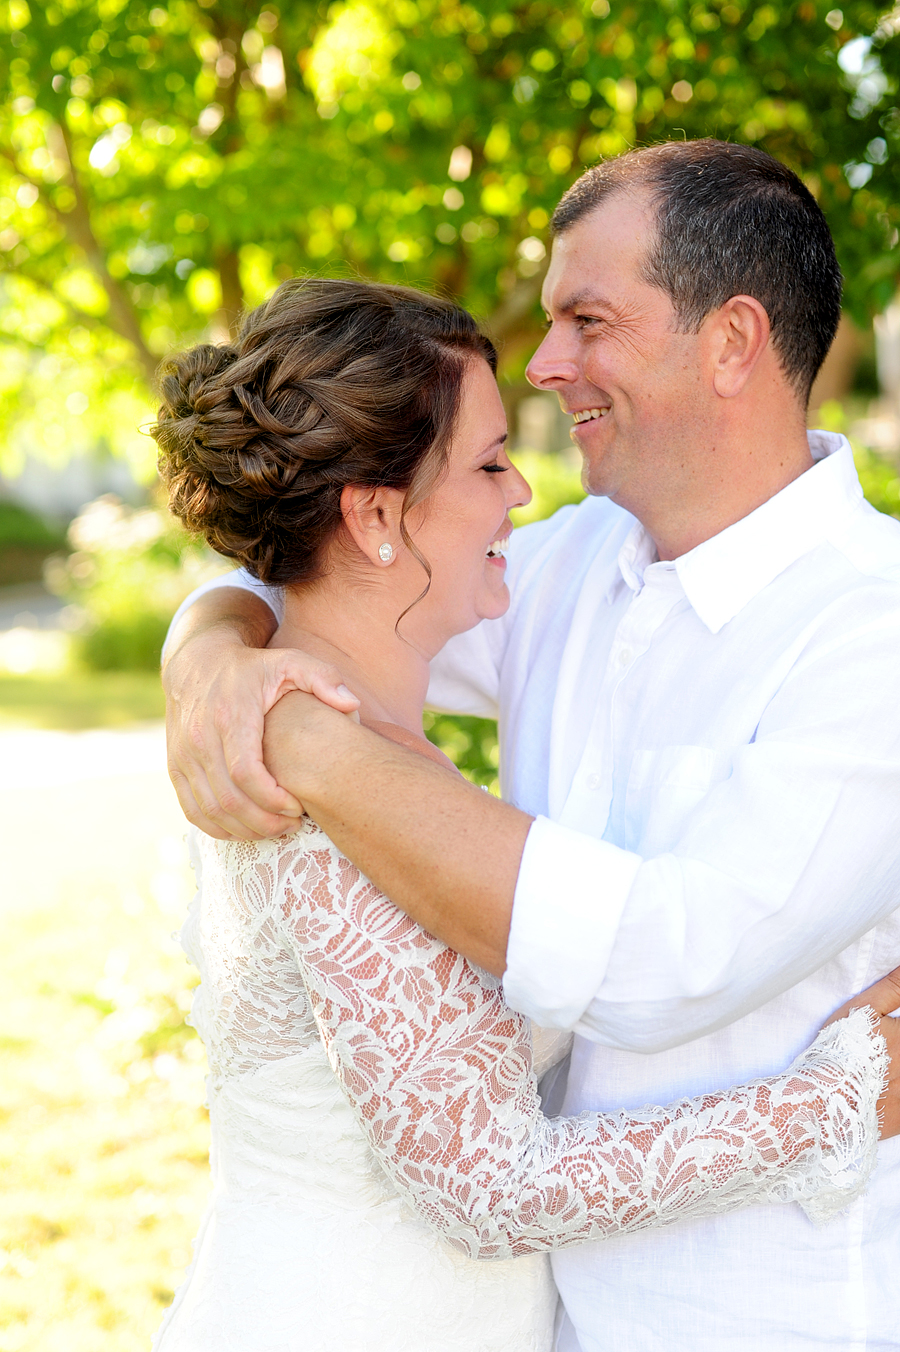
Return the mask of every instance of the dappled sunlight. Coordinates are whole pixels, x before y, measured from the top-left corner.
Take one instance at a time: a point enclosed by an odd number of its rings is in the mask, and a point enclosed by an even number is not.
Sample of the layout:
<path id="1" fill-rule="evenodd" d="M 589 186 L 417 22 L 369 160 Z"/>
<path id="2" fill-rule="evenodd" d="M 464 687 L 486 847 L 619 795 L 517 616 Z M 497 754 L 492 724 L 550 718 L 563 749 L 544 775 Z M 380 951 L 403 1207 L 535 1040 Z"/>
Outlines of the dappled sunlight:
<path id="1" fill-rule="evenodd" d="M 69 635 L 58 631 L 45 632 L 25 626 L 18 626 L 0 634 L 0 671 L 16 675 L 35 673 L 52 674 L 62 672 L 69 663 Z"/>
<path id="2" fill-rule="evenodd" d="M 208 1187 L 208 1126 L 203 1108 L 205 1060 L 200 1042 L 184 1021 L 196 975 L 173 940 L 193 891 L 182 840 L 184 827 L 165 773 L 161 727 L 125 733 L 16 732 L 0 734 L 7 786 L 0 794 L 4 841 L 3 954 L 0 958 L 0 1054 L 3 1064 L 0 1098 L 0 1154 L 7 1183 L 0 1200 L 0 1325 L 4 1352 L 130 1352 L 145 1348 L 184 1271 Z"/>

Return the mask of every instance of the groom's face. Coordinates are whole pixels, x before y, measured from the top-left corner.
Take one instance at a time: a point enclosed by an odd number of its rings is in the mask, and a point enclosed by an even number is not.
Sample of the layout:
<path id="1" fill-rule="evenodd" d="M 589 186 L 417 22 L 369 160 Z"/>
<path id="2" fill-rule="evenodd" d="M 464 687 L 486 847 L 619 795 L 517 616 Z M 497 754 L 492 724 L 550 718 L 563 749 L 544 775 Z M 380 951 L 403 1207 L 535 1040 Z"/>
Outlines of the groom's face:
<path id="1" fill-rule="evenodd" d="M 698 437 L 703 437 L 709 414 L 702 334 L 681 333 L 669 295 L 643 278 L 642 264 L 656 227 L 647 200 L 641 192 L 619 191 L 556 238 L 541 299 L 551 328 L 528 366 L 528 379 L 538 388 L 557 392 L 562 408 L 576 417 L 570 434 L 584 458 L 583 479 L 588 493 L 608 496 L 641 517 L 668 494 L 675 494 Z"/>

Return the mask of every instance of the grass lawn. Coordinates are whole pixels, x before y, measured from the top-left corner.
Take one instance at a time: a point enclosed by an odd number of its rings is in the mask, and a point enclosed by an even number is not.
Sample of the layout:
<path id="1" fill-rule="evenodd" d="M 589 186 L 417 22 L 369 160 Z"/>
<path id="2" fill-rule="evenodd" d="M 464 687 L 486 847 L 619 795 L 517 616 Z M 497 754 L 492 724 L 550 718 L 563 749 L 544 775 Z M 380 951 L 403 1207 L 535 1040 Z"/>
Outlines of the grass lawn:
<path id="1" fill-rule="evenodd" d="M 208 1120 L 202 1107 L 204 1062 L 201 1045 L 184 1020 L 194 974 L 170 936 L 180 923 L 193 888 L 181 841 L 184 826 L 165 774 L 160 730 L 118 733 L 0 732 L 0 755 L 5 771 L 0 797 L 0 846 L 5 869 L 0 905 L 4 935 L 0 962 L 0 1352 L 144 1352 L 188 1260 L 208 1186 Z M 151 712 L 150 685 L 116 680 L 103 686 L 113 708 Z M 35 691 L 29 704 L 17 682 L 3 682 L 4 706 L 52 722 L 49 690 Z M 76 690 L 59 707 L 64 727 L 86 721 L 92 699 Z"/>
<path id="2" fill-rule="evenodd" d="M 2 854 L 0 988 L 0 1352 L 145 1352 L 187 1264 L 208 1188 L 208 1120 L 202 1105 L 205 1062 L 200 1042 L 183 1021 L 196 975 L 171 937 L 182 921 L 193 890 L 182 839 L 186 828 L 165 771 L 160 716 L 164 707 L 156 673 L 0 674 L 0 850 Z M 496 735 L 493 722 L 430 715 L 428 733 L 476 781 L 496 790 Z"/>
<path id="3" fill-rule="evenodd" d="M 40 674 L 16 675 L 0 671 L 0 727 L 25 726 L 74 730 L 103 727 L 113 728 L 164 717 L 164 701 L 157 673 L 117 671 L 96 673 L 75 670 L 51 675 Z"/>

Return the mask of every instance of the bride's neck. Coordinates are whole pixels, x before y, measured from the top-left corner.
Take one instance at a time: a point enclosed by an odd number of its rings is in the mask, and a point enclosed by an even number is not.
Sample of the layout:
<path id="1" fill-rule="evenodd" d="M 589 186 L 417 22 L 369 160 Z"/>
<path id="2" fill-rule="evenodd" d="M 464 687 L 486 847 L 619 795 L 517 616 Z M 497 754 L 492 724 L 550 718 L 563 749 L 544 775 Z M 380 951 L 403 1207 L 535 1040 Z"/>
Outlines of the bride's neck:
<path id="1" fill-rule="evenodd" d="M 429 678 L 428 658 L 407 639 L 398 635 L 395 626 L 404 605 L 398 603 L 391 588 L 372 584 L 365 585 L 331 574 L 312 585 L 285 589 L 285 618 L 270 643 L 272 647 L 295 647 L 336 666 L 359 701 L 362 722 L 394 724 L 422 736 L 422 715 Z"/>

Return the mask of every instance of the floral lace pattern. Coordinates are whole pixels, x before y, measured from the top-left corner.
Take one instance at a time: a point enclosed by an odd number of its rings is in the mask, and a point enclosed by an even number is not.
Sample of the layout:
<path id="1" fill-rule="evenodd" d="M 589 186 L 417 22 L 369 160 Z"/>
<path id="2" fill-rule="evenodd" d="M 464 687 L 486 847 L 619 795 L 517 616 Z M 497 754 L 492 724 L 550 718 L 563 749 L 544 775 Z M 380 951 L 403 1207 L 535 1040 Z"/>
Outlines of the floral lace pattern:
<path id="1" fill-rule="evenodd" d="M 507 1259 L 688 1218 L 719 1213 L 753 1202 L 800 1200 L 818 1220 L 847 1205 L 865 1184 L 877 1144 L 876 1103 L 887 1073 L 884 1046 L 873 1017 L 863 1010 L 824 1031 L 786 1073 L 742 1087 L 637 1112 L 546 1119 L 540 1112 L 528 1022 L 505 1006 L 498 983 L 415 925 L 366 880 L 313 823 L 306 821 L 296 834 L 276 841 L 221 842 L 198 836 L 203 865 L 202 909 L 185 945 L 203 973 L 193 1016 L 209 1052 L 211 1097 L 226 1091 L 229 1083 L 320 1045 L 375 1159 L 422 1219 L 461 1253 L 481 1259 Z"/>

